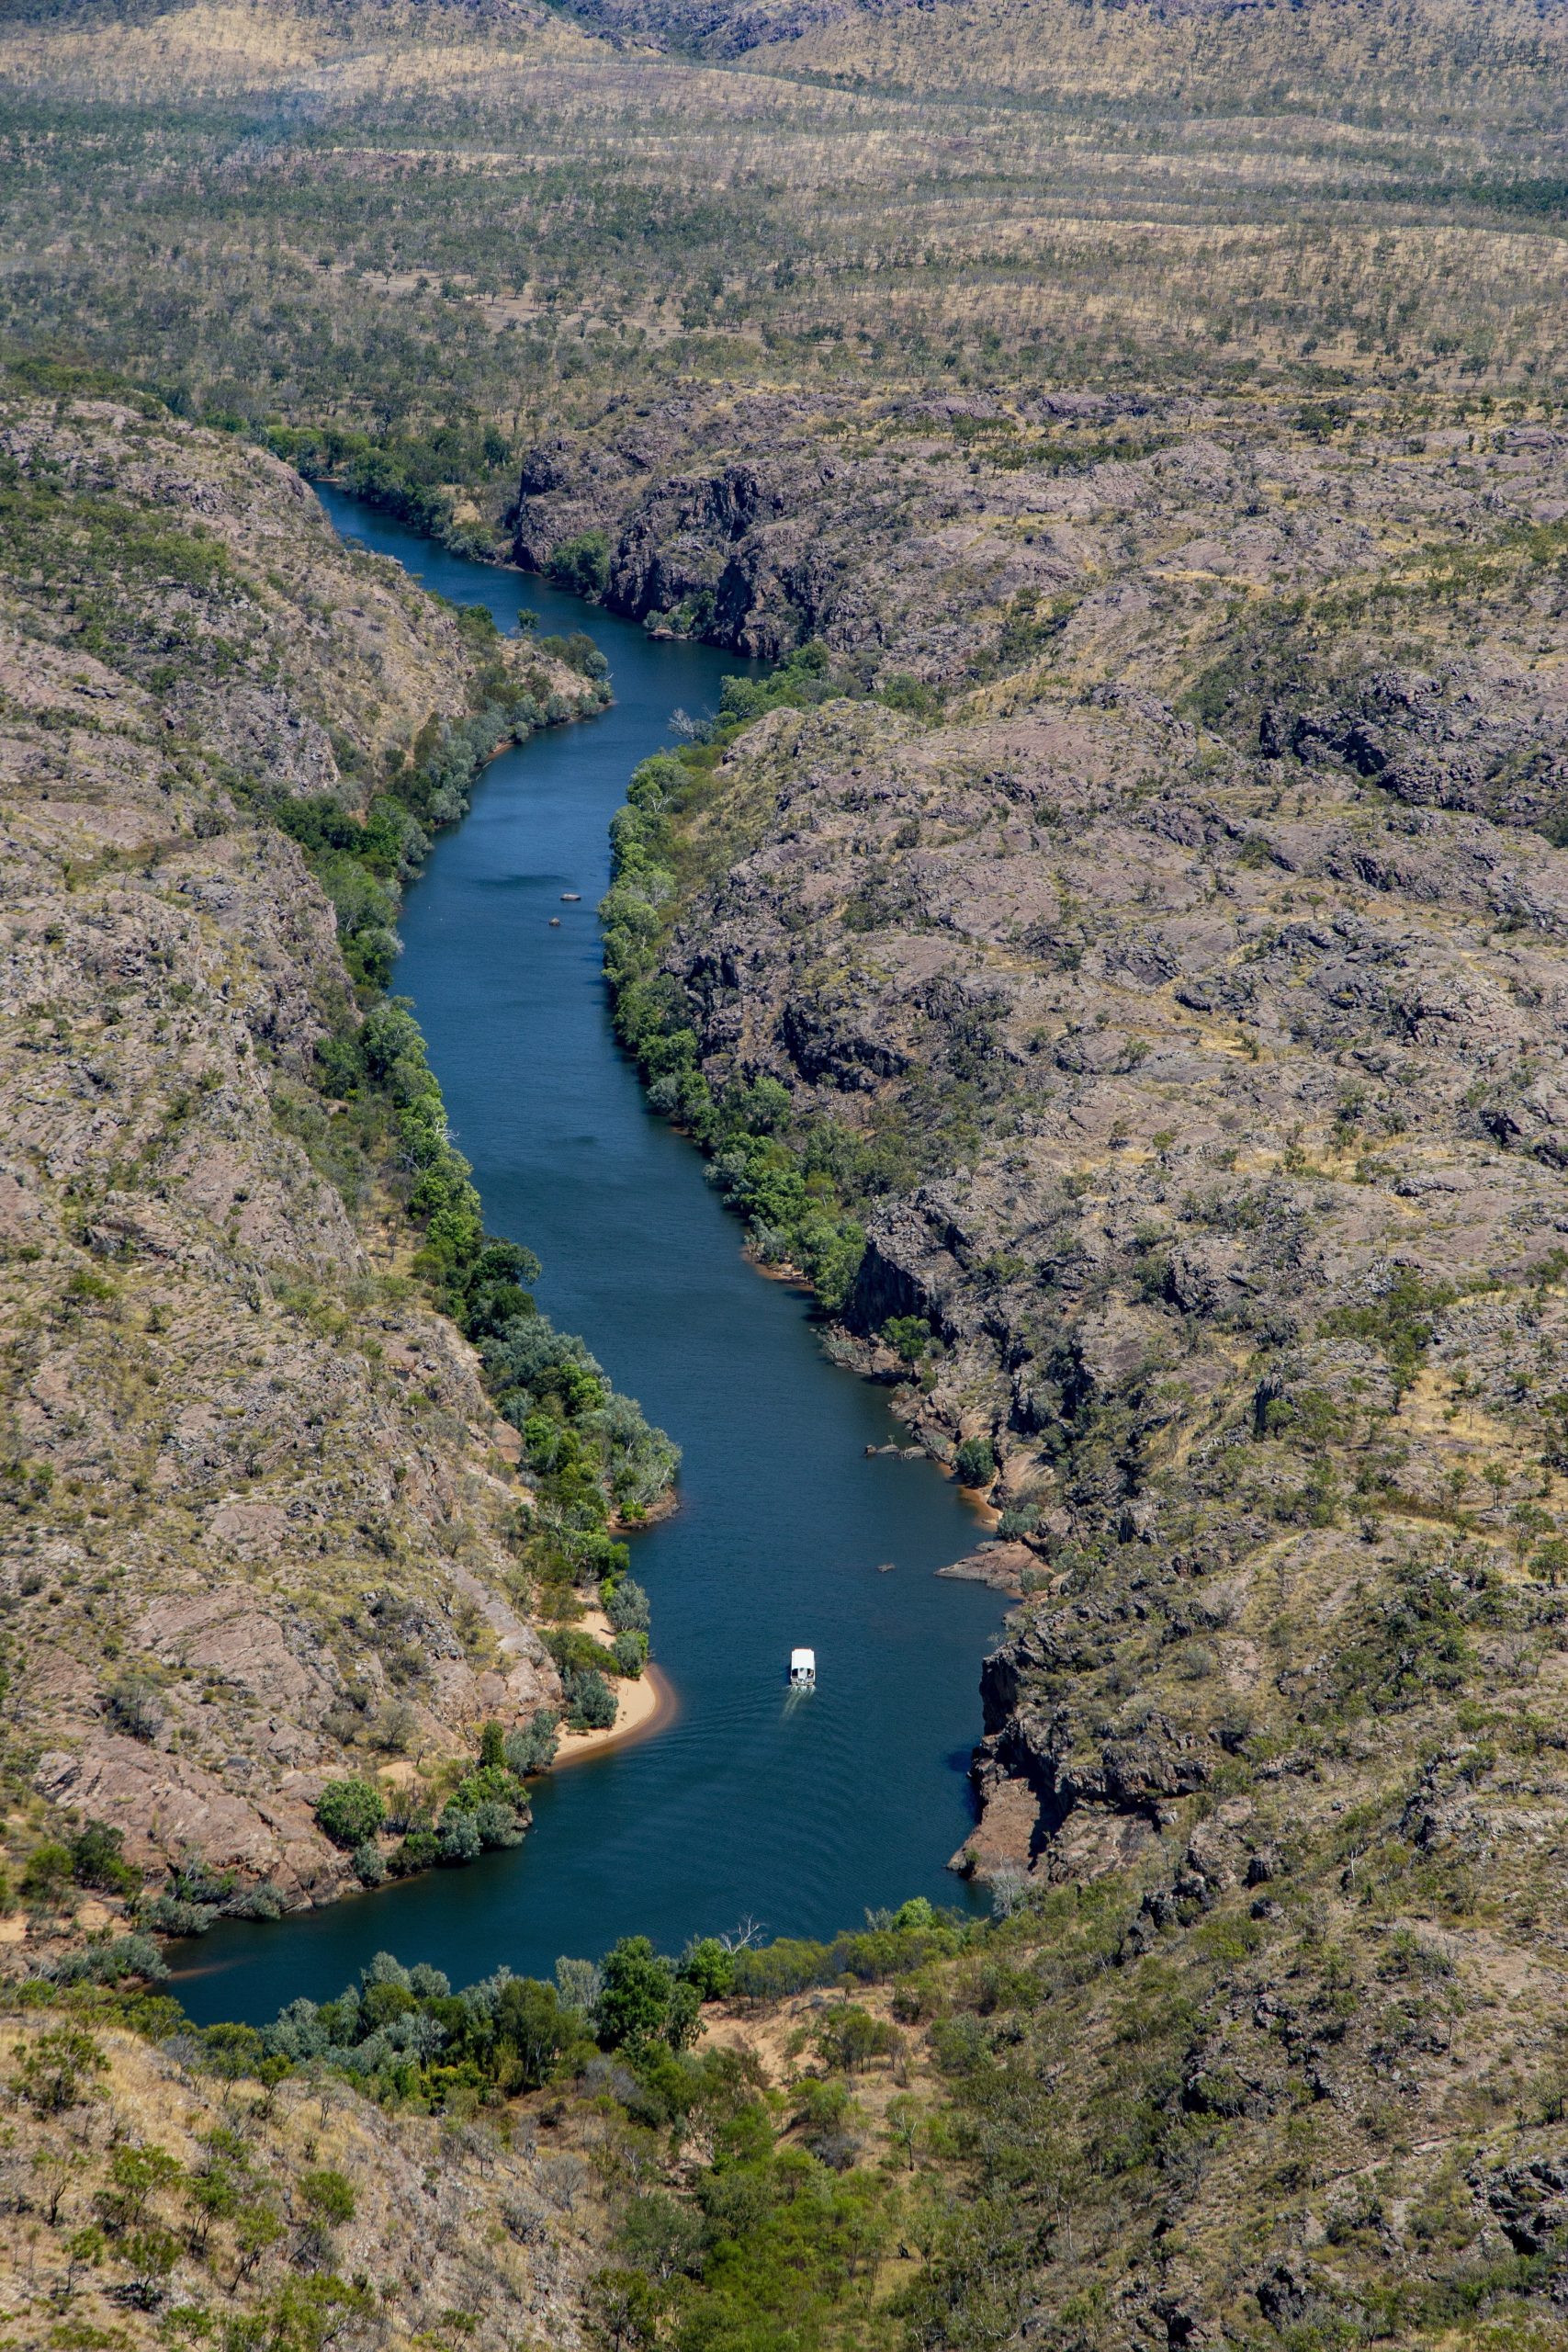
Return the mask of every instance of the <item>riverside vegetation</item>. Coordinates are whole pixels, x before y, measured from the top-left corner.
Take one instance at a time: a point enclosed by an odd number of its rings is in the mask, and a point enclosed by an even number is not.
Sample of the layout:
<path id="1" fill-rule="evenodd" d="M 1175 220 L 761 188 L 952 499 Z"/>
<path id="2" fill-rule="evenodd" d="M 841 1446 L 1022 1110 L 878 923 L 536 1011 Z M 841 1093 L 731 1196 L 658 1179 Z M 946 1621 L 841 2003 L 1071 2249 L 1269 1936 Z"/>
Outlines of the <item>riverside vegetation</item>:
<path id="1" fill-rule="evenodd" d="M 389 565 L 344 552 L 297 478 L 266 456 L 175 422 L 141 397 L 72 399 L 64 379 L 49 398 L 13 383 L 0 409 L 8 948 L 5 997 L 6 1619 L 5 1760 L 18 1886 L 44 1928 L 74 1883 L 139 1906 L 139 1925 L 188 1929 L 223 1905 L 256 1910 L 513 1838 L 527 1816 L 523 1778 L 549 1761 L 555 1723 L 613 1720 L 612 1674 L 640 1671 L 647 1615 L 615 1531 L 663 1495 L 675 1456 L 581 1346 L 533 1310 L 527 1250 L 488 1238 L 411 1014 L 385 996 L 398 888 L 496 744 L 600 706 L 604 689 L 547 644 L 500 640 L 487 616 L 439 609 Z M 579 1588 L 625 1606 L 626 1633 L 613 1657 L 571 1626 Z M 526 1730 L 473 1769 L 477 1722 L 499 1705 Z M 79 1834 L 35 1842 L 62 1809 Z M 97 1820 L 115 1823 L 116 1855 L 92 1845 Z"/>
<path id="2" fill-rule="evenodd" d="M 764 1261 L 811 1279 L 843 1360 L 888 1383 L 919 1438 L 996 1505 L 1022 1603 L 984 1673 L 979 1826 L 957 1862 L 993 1883 L 990 1924 L 901 1914 L 825 1949 L 619 1951 L 541 1985 L 452 1988 L 385 1962 L 341 2000 L 252 2036 L 184 2037 L 154 1995 L 84 1983 L 69 1956 L 24 1994 L 11 2095 L 26 2114 L 65 2060 L 151 2125 L 134 2085 L 176 2083 L 190 2124 L 151 2201 L 169 2267 L 135 2272 L 102 2107 L 73 2108 L 84 2168 L 14 2239 L 14 2308 L 63 2293 L 59 2325 L 277 2341 L 553 2341 L 691 2347 L 1551 2346 L 1568 2287 L 1564 2047 L 1565 1273 L 1563 516 L 1562 17 L 1506 0 L 1312 0 L 1298 9 L 996 0 L 911 9 L 601 0 L 580 10 L 90 6 L 16 11 L 0 48 L 10 98 L 5 329 L 21 346 L 120 368 L 231 435 L 345 480 L 461 547 L 513 555 L 649 625 L 783 658 L 632 782 L 604 919 L 617 1018 L 659 1106 L 694 1133 Z M 423 2165 L 493 2222 L 440 2312 L 372 2291 L 388 2166 Z M 189 2218 L 201 2136 L 224 2104 L 280 2169 L 276 2239 L 254 2256 Z M 469 1820 L 513 1799 L 500 1703 L 464 1685 Z M 111 1880 L 118 1859 L 84 1802 L 53 1877 Z M 429 1272 L 488 1350 L 483 1292 L 525 1272 Z M 384 916 L 355 921 L 346 872 L 333 896 L 367 987 Z M 317 2104 L 348 2190 L 309 2189 Z M 539 1518 L 527 1572 L 543 1590 L 562 1533 Z M 97 2036 L 94 2057 L 28 2053 L 44 2032 Z M 600 1519 L 572 1565 L 617 1578 Z M 469 1358 L 451 1393 L 483 1430 Z"/>

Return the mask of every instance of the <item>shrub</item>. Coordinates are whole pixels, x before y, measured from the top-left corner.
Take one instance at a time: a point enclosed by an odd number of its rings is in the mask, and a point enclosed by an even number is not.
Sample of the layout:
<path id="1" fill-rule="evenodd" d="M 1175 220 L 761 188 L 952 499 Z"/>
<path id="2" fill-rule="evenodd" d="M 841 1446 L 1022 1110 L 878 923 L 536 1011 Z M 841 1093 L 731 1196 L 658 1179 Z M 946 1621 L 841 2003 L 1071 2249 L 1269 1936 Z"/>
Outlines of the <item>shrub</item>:
<path id="1" fill-rule="evenodd" d="M 609 1683 L 595 1667 L 570 1669 L 562 1683 L 569 1726 L 574 1730 L 609 1728 L 615 1724 L 618 1711 L 617 1702 Z"/>
<path id="2" fill-rule="evenodd" d="M 283 1896 L 277 1888 L 269 1882 L 263 1881 L 251 1887 L 239 1890 L 223 1905 L 227 1915 L 237 1918 L 257 1920 L 276 1920 L 283 1916 L 285 1905 Z"/>
<path id="3" fill-rule="evenodd" d="M 73 1877 L 78 1884 L 124 1895 L 135 1894 L 141 1887 L 141 1874 L 123 1860 L 124 1832 L 99 1820 L 90 1820 L 73 1840 L 71 1849 Z"/>
<path id="4" fill-rule="evenodd" d="M 39 2114 L 61 2113 L 96 2094 L 92 2077 L 107 2070 L 108 2062 L 96 2040 L 84 2031 L 62 2029 L 42 2034 L 35 2043 L 19 2051 L 20 2065 L 10 2085 L 15 2093 Z"/>
<path id="5" fill-rule="evenodd" d="M 683 1980 L 694 1985 L 702 2001 L 723 1999 L 733 1990 L 736 1973 L 736 1956 L 714 1937 L 693 1941 L 682 1956 L 678 1972 Z"/>
<path id="6" fill-rule="evenodd" d="M 142 1925 L 157 1933 L 172 1937 L 193 1937 L 207 1933 L 217 1915 L 213 1906 L 186 1900 L 175 1894 L 165 1891 L 155 1897 L 141 1912 Z"/>
<path id="7" fill-rule="evenodd" d="M 477 1816 L 474 1813 L 449 1808 L 443 1817 L 437 1836 L 437 1857 L 444 1864 L 463 1864 L 477 1860 L 484 1848 Z"/>
<path id="8" fill-rule="evenodd" d="M 904 1316 L 889 1319 L 883 1327 L 882 1337 L 905 1363 L 915 1364 L 929 1351 L 931 1341 L 931 1329 L 925 1318 L 916 1316 Z"/>
<path id="9" fill-rule="evenodd" d="M 56 1903 L 62 1898 L 73 1877 L 73 1858 L 71 1849 L 57 1841 L 47 1841 L 35 1849 L 25 1862 L 20 1883 L 24 1897 L 45 1903 Z"/>
<path id="10" fill-rule="evenodd" d="M 48 1973 L 60 1984 L 84 1983 L 112 1985 L 132 1977 L 155 1982 L 166 1979 L 170 1973 L 151 1936 L 135 1933 L 116 1939 L 93 1940 L 81 1950 L 63 1956 Z"/>
<path id="11" fill-rule="evenodd" d="M 412 1875 L 430 1867 L 441 1857 L 440 1841 L 434 1830 L 427 1826 L 420 1826 L 410 1830 L 390 1858 L 389 1866 L 392 1875 L 398 1877 Z"/>
<path id="12" fill-rule="evenodd" d="M 315 1815 L 322 1833 L 342 1848 L 353 1849 L 376 1835 L 385 1822 L 386 1807 L 378 1789 L 360 1777 L 350 1777 L 326 1782 L 316 1802 Z"/>
<path id="13" fill-rule="evenodd" d="M 520 1778 L 537 1774 L 547 1770 L 554 1760 L 558 1743 L 558 1719 L 549 1709 L 536 1709 L 526 1725 L 518 1727 L 506 1736 L 503 1745 L 504 1760 L 508 1770 Z"/>
<path id="14" fill-rule="evenodd" d="M 473 1817 L 482 1843 L 486 1849 L 502 1849 L 513 1847 L 521 1842 L 524 1833 L 523 1824 L 514 1805 L 496 1801 L 481 1803 L 476 1809 Z"/>
<path id="15" fill-rule="evenodd" d="M 355 1849 L 351 1859 L 354 1870 L 361 1883 L 369 1888 L 382 1884 L 388 1874 L 387 1866 L 375 1841 L 371 1839 L 364 1842 Z"/>
<path id="16" fill-rule="evenodd" d="M 825 2064 L 851 2074 L 874 2057 L 891 2055 L 898 2046 L 897 2030 L 886 2020 L 876 2018 L 864 2009 L 850 2004 L 831 2010 L 815 2033 L 816 2047 Z"/>
<path id="17" fill-rule="evenodd" d="M 104 1693 L 106 1714 L 113 1728 L 144 1742 L 152 1743 L 162 1727 L 164 1714 L 154 1686 L 148 1677 L 132 1673 L 118 1678 Z"/>
<path id="18" fill-rule="evenodd" d="M 960 1485 L 971 1488 L 982 1488 L 989 1486 L 995 1477 L 997 1468 L 993 1448 L 989 1438 L 973 1437 L 964 1441 L 958 1448 L 955 1459 L 956 1475 Z"/>
<path id="19" fill-rule="evenodd" d="M 328 2224 L 344 2223 L 355 2218 L 357 2199 L 352 2184 L 341 2172 L 327 2167 L 304 2172 L 300 2177 L 299 2188 L 306 2204 L 314 2217 Z"/>
<path id="20" fill-rule="evenodd" d="M 612 1647 L 617 1672 L 622 1678 L 639 1679 L 647 1661 L 649 1653 L 649 1638 L 646 1632 L 629 1631 L 618 1634 Z"/>
<path id="21" fill-rule="evenodd" d="M 548 575 L 554 582 L 569 592 L 584 597 L 603 595 L 608 585 L 610 573 L 610 553 L 607 535 L 604 530 L 588 528 L 558 542 L 548 560 Z"/>
<path id="22" fill-rule="evenodd" d="M 615 1586 L 606 1600 L 606 1616 L 615 1634 L 647 1633 L 651 1623 L 649 1599 L 644 1588 L 627 1576 Z"/>

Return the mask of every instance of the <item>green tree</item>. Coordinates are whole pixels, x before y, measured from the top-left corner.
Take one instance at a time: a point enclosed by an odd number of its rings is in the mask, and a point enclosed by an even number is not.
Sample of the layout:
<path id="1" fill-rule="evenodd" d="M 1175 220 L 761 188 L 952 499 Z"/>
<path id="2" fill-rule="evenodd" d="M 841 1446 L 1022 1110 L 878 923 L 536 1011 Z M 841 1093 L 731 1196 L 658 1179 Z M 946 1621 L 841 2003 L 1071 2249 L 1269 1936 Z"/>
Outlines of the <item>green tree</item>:
<path id="1" fill-rule="evenodd" d="M 40 2114 L 54 2114 L 83 2103 L 96 2093 L 93 2076 L 107 2071 L 108 2060 L 93 2036 L 75 2029 L 59 2029 L 43 2034 L 33 2044 L 17 2043 L 11 2054 L 20 2063 L 11 2086 L 17 2096 Z"/>
<path id="2" fill-rule="evenodd" d="M 73 1878 L 73 1855 L 69 1847 L 51 1839 L 34 1849 L 24 1865 L 20 1883 L 23 1897 L 40 1904 L 56 1905 L 61 1901 Z"/>
<path id="3" fill-rule="evenodd" d="M 587 529 L 559 542 L 550 556 L 548 567 L 550 579 L 569 592 L 584 597 L 602 596 L 610 582 L 610 552 L 607 534 L 600 529 Z"/>
<path id="4" fill-rule="evenodd" d="M 162 2296 L 164 2285 L 179 2261 L 182 2247 L 177 2235 L 164 2227 L 151 2225 L 133 2232 L 126 2240 L 118 2256 L 131 2274 L 130 2291 L 132 2300 L 145 2311 L 155 2308 Z"/>
<path id="5" fill-rule="evenodd" d="M 923 1317 L 912 1315 L 890 1318 L 882 1328 L 882 1336 L 906 1363 L 914 1364 L 930 1351 L 931 1336 L 929 1325 Z"/>
<path id="6" fill-rule="evenodd" d="M 305 2171 L 299 2178 L 300 2194 L 308 2209 L 314 2218 L 326 2224 L 338 2225 L 352 2221 L 356 2210 L 356 2197 L 352 2184 L 342 2172 L 330 2168 L 318 2168 Z"/>
<path id="7" fill-rule="evenodd" d="M 141 1888 L 141 1874 L 123 1860 L 124 1831 L 96 1819 L 90 1820 L 71 1842 L 73 1874 L 77 1884 L 121 1894 L 132 1894 Z"/>
<path id="8" fill-rule="evenodd" d="M 235 2292 L 242 2282 L 252 2275 L 265 2255 L 284 2234 L 283 2223 L 276 2211 L 266 2203 L 254 2202 L 240 2214 L 234 2228 L 235 2264 L 230 2292 Z"/>
<path id="9" fill-rule="evenodd" d="M 862 2007 L 847 2005 L 830 2009 L 816 2031 L 816 2045 L 826 2065 L 850 2073 L 854 2073 L 874 2057 L 891 2055 L 898 2047 L 897 2030 L 886 2020 L 875 2018 Z"/>
<path id="10" fill-rule="evenodd" d="M 547 2080 L 556 2059 L 577 2041 L 581 2031 L 581 2016 L 564 2007 L 554 1986 L 533 1979 L 510 1979 L 502 1987 L 494 2009 L 494 2029 L 498 2043 L 513 2053 L 520 2088 L 537 2089 Z"/>
<path id="11" fill-rule="evenodd" d="M 635 2050 L 661 2038 L 669 2021 L 673 1977 L 669 1964 L 657 1955 L 648 1937 L 622 1939 L 605 1958 L 597 2013 L 601 2041 L 612 2047 L 624 2045 Z"/>
<path id="12" fill-rule="evenodd" d="M 340 1847 L 352 1849 L 376 1835 L 385 1822 L 386 1806 L 378 1789 L 362 1778 L 350 1777 L 327 1782 L 319 1793 L 315 1808 L 316 1820 L 322 1832 Z"/>
<path id="13" fill-rule="evenodd" d="M 642 2352 L 659 2343 L 663 2301 L 652 2281 L 641 2269 L 609 2267 L 599 2272 L 592 2280 L 590 2321 L 591 2341 L 604 2352 Z"/>
<path id="14" fill-rule="evenodd" d="M 990 1439 L 981 1437 L 973 1437 L 964 1441 L 957 1449 L 955 1466 L 959 1485 L 971 1488 L 985 1488 L 995 1479 L 997 1464 Z"/>
<path id="15" fill-rule="evenodd" d="M 526 1725 L 517 1727 L 506 1736 L 503 1750 L 506 1768 L 520 1778 L 542 1773 L 554 1762 L 558 1743 L 558 1720 L 552 1711 L 541 1708 L 535 1711 Z"/>
<path id="16" fill-rule="evenodd" d="M 695 1986 L 703 2002 L 724 1999 L 733 1989 L 735 1979 L 735 1957 L 716 1938 L 706 1938 L 692 1942 L 679 1962 L 679 1973 L 682 1978 Z"/>
<path id="17" fill-rule="evenodd" d="M 109 2188 L 100 2192 L 96 2201 L 100 2214 L 112 2229 L 121 2231 L 135 2230 L 143 2221 L 152 2197 L 177 2184 L 183 2177 L 183 2166 L 169 2153 L 154 2143 L 140 2148 L 121 2148 L 116 2152 L 109 2168 Z"/>

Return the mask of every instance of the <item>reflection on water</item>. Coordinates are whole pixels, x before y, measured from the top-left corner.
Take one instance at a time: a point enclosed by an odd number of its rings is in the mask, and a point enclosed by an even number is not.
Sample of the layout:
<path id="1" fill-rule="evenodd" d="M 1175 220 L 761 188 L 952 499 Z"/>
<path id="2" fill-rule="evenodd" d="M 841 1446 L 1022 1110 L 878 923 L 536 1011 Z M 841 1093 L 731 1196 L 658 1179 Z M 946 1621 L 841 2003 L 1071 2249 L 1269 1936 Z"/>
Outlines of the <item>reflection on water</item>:
<path id="1" fill-rule="evenodd" d="M 526 605 L 548 631 L 588 628 L 610 658 L 616 703 L 602 718 L 548 733 L 493 764 L 462 828 L 441 840 L 406 906 L 397 988 L 414 999 L 460 1146 L 473 1162 L 491 1226 L 534 1247 L 545 1263 L 539 1300 L 683 1446 L 681 1511 L 635 1541 L 634 1572 L 652 1594 L 655 1649 L 681 1702 L 675 1719 L 648 1740 L 585 1758 L 536 1786 L 536 1826 L 521 1848 L 273 1926 L 230 1922 L 182 1951 L 178 1993 L 197 2018 L 265 2018 L 294 1995 L 328 1996 L 382 1947 L 469 1982 L 504 1962 L 520 1973 L 546 1973 L 560 1952 L 598 1955 L 619 1935 L 644 1931 L 668 1950 L 752 1914 L 771 1934 L 828 1934 L 915 1894 L 962 1904 L 967 1892 L 943 1867 L 972 1822 L 964 1767 L 978 1727 L 977 1665 L 1000 1617 L 987 1589 L 932 1577 L 976 1541 L 974 1516 L 931 1464 L 866 1453 L 900 1435 L 880 1391 L 830 1366 L 817 1345 L 805 1299 L 744 1263 L 739 1226 L 716 1202 L 694 1149 L 651 1115 L 609 1029 L 593 909 L 608 880 L 607 825 L 636 761 L 668 741 L 671 712 L 712 709 L 723 673 L 744 666 L 706 648 L 664 643 L 524 577 L 465 562 L 329 492 L 333 517 L 456 600 L 487 603 L 504 629 Z M 818 1650 L 820 1687 L 778 1699 L 793 1646 Z"/>

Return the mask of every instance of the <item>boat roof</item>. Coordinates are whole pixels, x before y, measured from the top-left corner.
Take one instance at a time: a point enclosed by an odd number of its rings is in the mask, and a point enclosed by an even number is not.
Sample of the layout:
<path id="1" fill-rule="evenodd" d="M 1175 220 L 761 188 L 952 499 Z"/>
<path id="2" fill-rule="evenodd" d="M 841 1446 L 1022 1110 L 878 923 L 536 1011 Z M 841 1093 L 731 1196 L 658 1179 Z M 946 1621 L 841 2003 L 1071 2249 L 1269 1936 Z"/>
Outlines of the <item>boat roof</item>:
<path id="1" fill-rule="evenodd" d="M 791 1668 L 798 1667 L 815 1667 L 815 1654 L 813 1649 L 797 1647 L 791 1651 Z"/>

